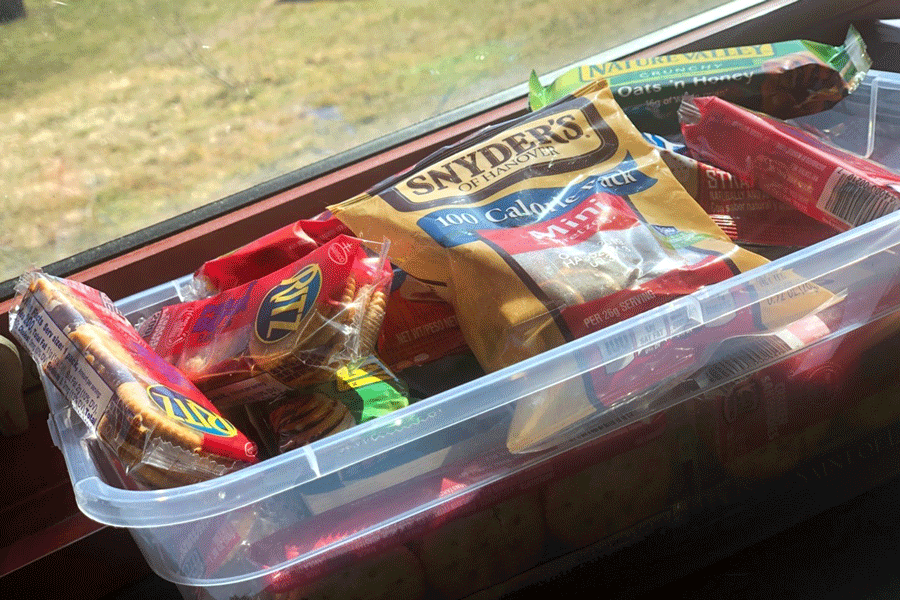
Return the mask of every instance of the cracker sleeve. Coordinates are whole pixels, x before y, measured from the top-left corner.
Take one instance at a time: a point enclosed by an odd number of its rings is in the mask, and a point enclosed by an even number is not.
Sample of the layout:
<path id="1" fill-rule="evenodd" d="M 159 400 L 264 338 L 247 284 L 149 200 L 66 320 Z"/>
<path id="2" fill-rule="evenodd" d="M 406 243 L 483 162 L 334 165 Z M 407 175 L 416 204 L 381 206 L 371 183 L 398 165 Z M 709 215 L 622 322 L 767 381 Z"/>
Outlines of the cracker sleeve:
<path id="1" fill-rule="evenodd" d="M 375 244 L 381 252 L 374 253 L 359 239 L 340 235 L 300 259 L 272 273 L 209 298 L 167 307 L 143 323 L 140 332 L 167 361 L 181 369 L 218 406 L 222 408 L 274 398 L 290 390 L 331 379 L 335 371 L 371 355 L 383 320 L 392 273 L 386 255 L 387 245 Z"/>
<path id="2" fill-rule="evenodd" d="M 256 446 L 231 424 L 185 376 L 154 353 L 105 295 L 80 283 L 50 276 L 39 272 L 31 272 L 20 278 L 18 303 L 13 312 L 11 331 L 33 357 L 46 383 L 55 386 L 89 428 L 122 463 L 135 479 L 151 487 L 172 487 L 215 477 L 256 461 Z"/>
<path id="3" fill-rule="evenodd" d="M 408 368 L 434 362 L 446 357 L 466 353 L 468 349 L 452 305 L 442 298 L 434 289 L 395 267 L 391 291 L 388 301 L 385 317 L 377 345 L 378 355 L 390 369 L 400 372 Z"/>
<path id="4" fill-rule="evenodd" d="M 308 254 L 338 236 L 349 234 L 349 230 L 339 221 L 325 213 L 312 219 L 300 220 L 276 230 L 218 258 L 205 262 L 194 274 L 194 286 L 198 298 L 210 296 L 260 278 L 300 260 Z"/>

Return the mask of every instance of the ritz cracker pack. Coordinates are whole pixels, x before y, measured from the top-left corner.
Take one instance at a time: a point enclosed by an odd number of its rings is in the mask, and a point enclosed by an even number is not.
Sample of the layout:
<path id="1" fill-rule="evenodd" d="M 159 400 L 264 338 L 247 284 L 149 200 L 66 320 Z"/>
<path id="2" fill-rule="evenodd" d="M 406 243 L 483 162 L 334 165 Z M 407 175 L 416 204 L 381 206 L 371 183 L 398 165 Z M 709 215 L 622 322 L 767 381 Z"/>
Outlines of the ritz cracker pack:
<path id="1" fill-rule="evenodd" d="M 492 128 L 431 156 L 417 167 L 329 210 L 359 237 L 391 240 L 392 260 L 409 274 L 431 285 L 452 304 L 469 347 L 486 371 L 495 371 L 767 262 L 764 258 L 736 246 L 696 204 L 617 105 L 606 81 L 597 81 L 547 108 Z M 673 343 L 678 359 L 670 352 L 652 353 L 653 365 L 639 359 L 588 371 L 578 358 L 564 366 L 566 381 L 518 404 L 507 444 L 515 452 L 537 449 L 578 423 L 652 384 L 670 383 L 700 367 L 708 349 L 702 336 L 691 343 Z M 777 296 L 754 314 L 730 315 L 726 327 L 736 335 L 780 327 L 830 301 L 833 295 L 784 271 L 769 281 L 775 286 L 797 288 L 782 303 Z M 664 318 L 638 345 L 652 349 L 657 341 L 688 330 L 693 318 L 687 314 Z M 754 297 L 767 297 L 768 290 L 747 290 Z"/>
<path id="2" fill-rule="evenodd" d="M 377 343 L 377 352 L 391 369 L 398 371 L 466 351 L 466 347 L 451 307 L 433 292 L 431 288 L 395 267 L 385 314 Z M 190 289 L 194 296 L 191 300 L 209 297 L 260 278 L 297 261 L 339 235 L 352 233 L 326 210 L 311 219 L 300 220 L 280 228 L 229 253 L 206 262 L 194 273 Z"/>
<path id="3" fill-rule="evenodd" d="M 149 488 L 167 488 L 194 483 L 219 476 L 256 461 L 257 447 L 222 415 L 186 377 L 154 353 L 104 294 L 79 283 L 35 271 L 24 275 L 19 282 L 19 303 L 12 313 L 11 332 L 31 354 L 48 385 L 56 386 L 88 428 L 122 463 L 131 477 Z"/>
<path id="4" fill-rule="evenodd" d="M 367 249 L 360 239 L 339 235 L 292 263 L 260 278 L 226 290 L 215 296 L 165 307 L 140 325 L 140 333 L 163 358 L 180 369 L 221 408 L 272 399 L 290 390 L 330 379 L 338 369 L 371 355 L 383 316 L 392 273 L 386 258 L 387 244 L 375 244 L 377 251 Z"/>

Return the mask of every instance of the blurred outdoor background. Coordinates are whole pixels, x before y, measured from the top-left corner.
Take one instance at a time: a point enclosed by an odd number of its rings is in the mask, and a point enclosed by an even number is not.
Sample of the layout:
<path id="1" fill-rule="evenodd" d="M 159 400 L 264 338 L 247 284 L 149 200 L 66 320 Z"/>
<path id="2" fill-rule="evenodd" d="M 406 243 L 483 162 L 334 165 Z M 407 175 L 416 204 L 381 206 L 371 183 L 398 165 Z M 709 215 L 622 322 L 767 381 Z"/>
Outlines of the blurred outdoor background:
<path id="1" fill-rule="evenodd" d="M 242 1 L 236 0 L 0 0 L 0 281 L 16 276 L 31 266 L 44 265 L 459 106 L 526 81 L 532 68 L 543 74 L 718 5 L 724 0 L 560 1 L 397 0 Z"/>

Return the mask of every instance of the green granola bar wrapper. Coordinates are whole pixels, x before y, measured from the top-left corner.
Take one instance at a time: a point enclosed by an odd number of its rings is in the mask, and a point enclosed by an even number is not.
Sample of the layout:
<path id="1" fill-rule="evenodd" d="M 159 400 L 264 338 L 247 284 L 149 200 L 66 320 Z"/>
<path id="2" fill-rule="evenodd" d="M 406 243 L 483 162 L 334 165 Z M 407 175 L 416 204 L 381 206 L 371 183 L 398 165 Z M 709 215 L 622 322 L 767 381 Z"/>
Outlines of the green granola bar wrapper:
<path id="1" fill-rule="evenodd" d="M 370 356 L 355 368 L 345 367 L 336 372 L 335 377 L 326 382 L 312 387 L 304 391 L 311 393 L 317 393 L 340 401 L 347 407 L 357 423 L 362 423 L 405 407 L 410 403 L 409 394 L 406 384 L 399 379 L 375 356 Z"/>
<path id="2" fill-rule="evenodd" d="M 871 65 L 864 42 L 856 29 L 851 26 L 843 45 L 838 47 L 800 40 L 692 52 L 578 66 L 566 72 L 548 86 L 542 86 L 535 72 L 531 75 L 529 101 L 533 111 L 569 95 L 593 80 L 608 79 L 615 99 L 635 125 L 642 131 L 659 134 L 677 133 L 679 129 L 677 111 L 685 94 L 697 96 L 718 96 L 736 104 L 783 119 L 815 113 L 830 108 L 855 89 Z"/>

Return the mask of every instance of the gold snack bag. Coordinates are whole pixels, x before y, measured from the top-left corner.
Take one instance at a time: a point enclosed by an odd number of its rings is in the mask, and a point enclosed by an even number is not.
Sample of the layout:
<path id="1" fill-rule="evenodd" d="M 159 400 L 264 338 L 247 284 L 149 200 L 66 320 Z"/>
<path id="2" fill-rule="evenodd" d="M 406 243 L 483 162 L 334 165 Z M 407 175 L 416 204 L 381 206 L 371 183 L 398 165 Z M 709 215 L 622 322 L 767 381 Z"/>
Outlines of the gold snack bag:
<path id="1" fill-rule="evenodd" d="M 433 286 L 452 303 L 467 342 L 486 371 L 500 369 L 766 262 L 764 258 L 736 246 L 692 199 L 616 104 L 605 81 L 596 81 L 556 103 L 518 119 L 488 129 L 430 157 L 413 169 L 329 210 L 362 239 L 390 239 L 393 262 L 409 274 Z M 610 395 L 609 368 L 588 372 L 573 358 L 567 381 L 518 404 L 508 444 L 513 452 L 532 449 L 623 397 Z M 830 295 L 811 285 L 800 300 L 793 294 L 787 311 L 776 298 L 770 314 L 753 319 L 755 331 L 789 322 L 822 304 Z M 664 380 L 657 369 L 652 376 Z"/>

